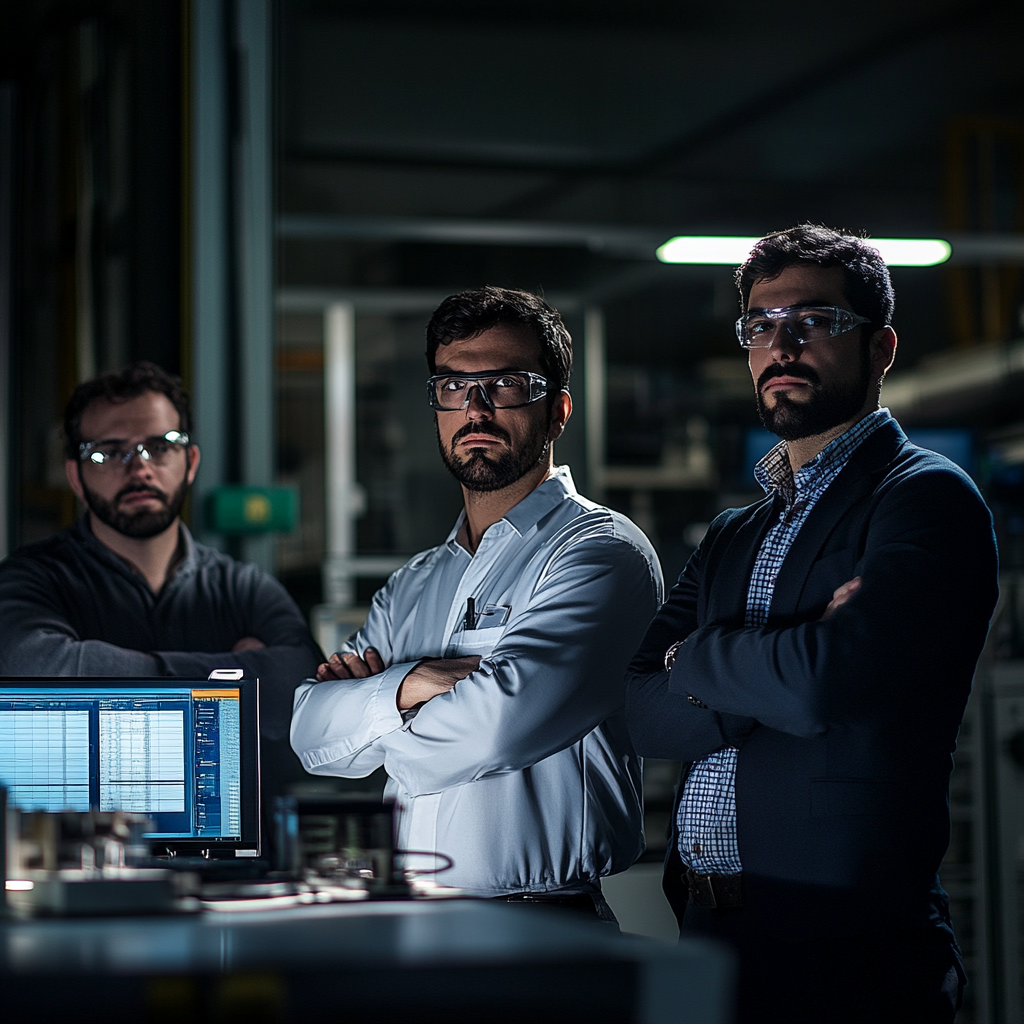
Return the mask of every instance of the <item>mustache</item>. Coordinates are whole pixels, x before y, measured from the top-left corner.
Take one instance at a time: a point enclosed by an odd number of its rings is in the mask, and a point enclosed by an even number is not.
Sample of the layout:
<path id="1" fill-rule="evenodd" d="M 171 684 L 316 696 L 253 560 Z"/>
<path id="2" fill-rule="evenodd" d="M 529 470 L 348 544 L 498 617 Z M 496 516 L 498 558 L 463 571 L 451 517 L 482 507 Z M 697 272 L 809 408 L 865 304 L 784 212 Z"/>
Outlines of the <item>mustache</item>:
<path id="1" fill-rule="evenodd" d="M 498 438 L 507 442 L 511 441 L 510 435 L 503 429 L 493 424 L 484 422 L 476 424 L 468 423 L 457 431 L 453 436 L 450 443 L 453 450 L 455 446 L 461 439 L 470 434 L 488 434 Z"/>
<path id="2" fill-rule="evenodd" d="M 797 362 L 787 365 L 779 363 L 772 363 L 760 375 L 757 382 L 757 390 L 759 394 L 767 382 L 773 378 L 785 376 L 806 379 L 811 383 L 817 385 L 821 383 L 819 375 L 810 367 Z"/>
<path id="3" fill-rule="evenodd" d="M 166 504 L 168 500 L 167 495 L 163 492 L 156 488 L 137 484 L 135 485 L 129 485 L 121 489 L 116 495 L 114 501 L 115 505 L 120 502 L 123 498 L 130 494 L 141 493 L 149 495 Z"/>

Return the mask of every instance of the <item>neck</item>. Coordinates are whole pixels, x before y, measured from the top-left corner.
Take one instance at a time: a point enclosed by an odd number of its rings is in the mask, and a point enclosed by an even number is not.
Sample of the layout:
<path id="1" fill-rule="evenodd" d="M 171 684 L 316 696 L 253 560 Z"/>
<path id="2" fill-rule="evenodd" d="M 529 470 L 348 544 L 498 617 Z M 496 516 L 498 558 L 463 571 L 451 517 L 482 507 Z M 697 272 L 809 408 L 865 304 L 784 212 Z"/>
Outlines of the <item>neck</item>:
<path id="1" fill-rule="evenodd" d="M 159 593 L 165 584 L 179 543 L 179 518 L 175 519 L 167 529 L 154 537 L 144 538 L 127 537 L 106 525 L 90 512 L 89 523 L 94 537 L 126 562 L 144 578 L 154 593 Z"/>
<path id="2" fill-rule="evenodd" d="M 473 491 L 462 486 L 466 518 L 457 538 L 472 554 L 476 551 L 484 532 L 492 525 L 500 520 L 514 507 L 547 479 L 552 468 L 552 458 L 550 454 L 547 463 L 537 467 L 508 487 L 495 491 Z"/>
<path id="3" fill-rule="evenodd" d="M 787 450 L 792 470 L 794 474 L 803 466 L 823 450 L 828 444 L 851 428 L 872 412 L 879 408 L 877 403 L 872 406 L 862 409 L 857 415 L 829 430 L 813 436 L 787 441 Z"/>

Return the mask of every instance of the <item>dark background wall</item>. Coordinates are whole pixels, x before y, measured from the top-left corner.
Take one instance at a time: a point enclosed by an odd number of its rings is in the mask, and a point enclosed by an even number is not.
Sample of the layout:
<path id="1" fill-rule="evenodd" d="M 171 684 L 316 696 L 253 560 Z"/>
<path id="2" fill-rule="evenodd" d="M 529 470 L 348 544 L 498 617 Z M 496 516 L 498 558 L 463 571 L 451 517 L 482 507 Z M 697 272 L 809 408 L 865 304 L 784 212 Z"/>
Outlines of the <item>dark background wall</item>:
<path id="1" fill-rule="evenodd" d="M 183 176 L 183 7 L 173 0 L 97 3 L 4 3 L 0 25 L 4 79 L 13 82 L 17 123 L 15 307 L 16 323 L 12 371 L 16 434 L 13 472 L 16 543 L 36 539 L 69 522 L 74 508 L 64 483 L 58 431 L 62 408 L 77 380 L 137 358 L 153 359 L 173 372 L 181 371 L 188 341 L 183 336 Z"/>

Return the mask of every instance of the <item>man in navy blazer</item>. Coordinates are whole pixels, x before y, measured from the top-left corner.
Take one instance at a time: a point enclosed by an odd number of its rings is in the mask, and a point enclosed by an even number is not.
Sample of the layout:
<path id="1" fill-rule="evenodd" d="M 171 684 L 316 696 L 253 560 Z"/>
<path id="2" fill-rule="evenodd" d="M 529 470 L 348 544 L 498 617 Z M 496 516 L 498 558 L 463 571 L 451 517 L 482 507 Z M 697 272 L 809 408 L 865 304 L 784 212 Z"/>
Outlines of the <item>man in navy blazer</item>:
<path id="1" fill-rule="evenodd" d="M 867 241 L 803 224 L 760 240 L 737 275 L 743 313 L 736 330 L 748 357 L 762 422 L 783 440 L 756 468 L 767 497 L 746 508 L 728 510 L 715 519 L 650 628 L 628 672 L 627 719 L 639 754 L 684 762 L 663 885 L 685 935 L 713 936 L 734 946 L 739 966 L 737 1021 L 953 1021 L 965 980 L 937 870 L 949 840 L 948 783 L 957 734 L 997 594 L 997 564 L 991 517 L 973 482 L 949 460 L 913 445 L 879 401 L 881 383 L 894 358 L 893 291 L 885 263 Z"/>

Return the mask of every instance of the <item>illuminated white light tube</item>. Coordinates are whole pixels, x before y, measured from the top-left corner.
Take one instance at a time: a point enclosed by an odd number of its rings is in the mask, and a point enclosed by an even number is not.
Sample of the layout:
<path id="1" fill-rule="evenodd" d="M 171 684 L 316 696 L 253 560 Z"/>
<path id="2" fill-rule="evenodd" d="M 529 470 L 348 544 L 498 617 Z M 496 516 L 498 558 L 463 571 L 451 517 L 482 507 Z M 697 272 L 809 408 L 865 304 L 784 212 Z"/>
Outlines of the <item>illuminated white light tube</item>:
<path id="1" fill-rule="evenodd" d="M 872 238 L 865 241 L 877 249 L 889 266 L 932 266 L 943 263 L 949 259 L 952 251 L 950 244 L 946 240 L 936 239 L 894 239 Z"/>
<path id="2" fill-rule="evenodd" d="M 658 259 L 664 263 L 738 266 L 745 261 L 758 238 L 733 236 L 677 236 L 664 243 L 656 251 Z M 933 266 L 948 261 L 952 251 L 949 243 L 940 239 L 893 239 L 872 238 L 864 240 L 878 251 L 888 266 Z"/>
<path id="3" fill-rule="evenodd" d="M 12 879 L 7 879 L 5 885 L 6 891 L 31 891 L 34 887 L 34 881 L 30 880 Z"/>
<path id="4" fill-rule="evenodd" d="M 711 236 L 678 236 L 669 240 L 657 249 L 656 253 L 659 260 L 666 263 L 686 264 L 727 265 L 738 266 L 746 260 L 752 247 L 759 239 L 755 237 Z"/>

